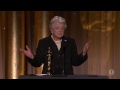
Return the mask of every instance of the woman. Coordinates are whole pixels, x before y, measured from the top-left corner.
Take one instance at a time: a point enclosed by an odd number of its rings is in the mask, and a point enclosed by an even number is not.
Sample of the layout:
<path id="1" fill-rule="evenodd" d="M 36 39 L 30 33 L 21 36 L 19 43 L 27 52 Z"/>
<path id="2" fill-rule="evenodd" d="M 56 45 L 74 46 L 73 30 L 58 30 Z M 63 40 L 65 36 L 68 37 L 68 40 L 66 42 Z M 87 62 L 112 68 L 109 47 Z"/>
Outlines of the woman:
<path id="1" fill-rule="evenodd" d="M 50 27 L 51 35 L 50 35 L 47 37 L 39 40 L 38 46 L 36 51 L 36 55 L 33 55 L 31 51 L 27 45 L 26 46 L 27 50 L 21 49 L 19 50 L 22 52 L 28 57 L 28 61 L 31 65 L 35 67 L 40 67 L 43 63 L 43 69 L 42 73 L 45 74 L 49 73 L 48 72 L 53 75 L 73 75 L 73 67 L 71 66 L 78 66 L 80 65 L 87 60 L 88 57 L 87 52 L 90 46 L 91 42 L 87 42 L 84 47 L 82 52 L 79 54 L 77 53 L 77 49 L 76 45 L 75 40 L 69 37 L 64 36 L 64 32 L 67 26 L 66 23 L 65 19 L 59 16 L 55 16 L 50 22 Z M 50 65 L 49 67 L 48 54 L 50 55 Z M 50 50 L 50 53 L 47 52 Z M 50 72 L 49 70 L 50 68 Z"/>

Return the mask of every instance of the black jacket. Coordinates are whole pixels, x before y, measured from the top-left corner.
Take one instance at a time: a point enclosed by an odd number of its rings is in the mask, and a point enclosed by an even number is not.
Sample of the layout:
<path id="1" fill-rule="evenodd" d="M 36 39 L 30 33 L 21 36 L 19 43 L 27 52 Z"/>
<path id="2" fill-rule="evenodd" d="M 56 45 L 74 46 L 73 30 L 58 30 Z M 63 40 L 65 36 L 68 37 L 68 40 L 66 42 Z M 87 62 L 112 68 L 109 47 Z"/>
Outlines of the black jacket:
<path id="1" fill-rule="evenodd" d="M 73 67 L 71 66 L 78 66 L 80 65 L 87 60 L 88 56 L 87 53 L 83 58 L 82 53 L 78 54 L 77 51 L 77 49 L 76 44 L 74 39 L 67 37 L 63 36 L 61 46 L 61 48 L 58 52 L 58 49 L 56 45 L 52 39 L 51 36 L 49 36 L 40 40 L 39 41 L 38 46 L 36 51 L 36 55 L 34 56 L 34 60 L 32 60 L 29 58 L 28 57 L 28 61 L 32 66 L 36 67 L 40 67 L 43 63 L 43 69 L 42 73 L 45 74 L 47 73 L 48 65 L 48 55 L 47 57 L 48 52 L 48 48 L 49 46 L 52 53 L 51 56 L 51 73 L 54 75 L 61 75 L 63 72 L 64 69 L 64 74 L 67 75 L 73 75 Z"/>

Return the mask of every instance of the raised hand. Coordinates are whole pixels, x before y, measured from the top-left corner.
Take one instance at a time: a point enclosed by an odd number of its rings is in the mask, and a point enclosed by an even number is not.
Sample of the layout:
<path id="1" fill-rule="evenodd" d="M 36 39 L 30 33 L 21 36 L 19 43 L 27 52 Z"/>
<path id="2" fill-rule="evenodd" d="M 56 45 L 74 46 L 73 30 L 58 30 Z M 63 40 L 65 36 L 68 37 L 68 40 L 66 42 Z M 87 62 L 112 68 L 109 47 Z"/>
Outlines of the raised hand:
<path id="1" fill-rule="evenodd" d="M 86 43 L 83 48 L 83 54 L 82 52 L 83 56 L 87 53 L 87 52 L 91 44 L 91 41 L 90 41 Z"/>
<path id="2" fill-rule="evenodd" d="M 30 57 L 28 58 L 34 59 L 34 56 L 28 46 L 26 44 L 26 49 L 28 50 L 22 49 L 20 47 L 20 51 L 24 54 L 26 55 L 24 56 Z"/>

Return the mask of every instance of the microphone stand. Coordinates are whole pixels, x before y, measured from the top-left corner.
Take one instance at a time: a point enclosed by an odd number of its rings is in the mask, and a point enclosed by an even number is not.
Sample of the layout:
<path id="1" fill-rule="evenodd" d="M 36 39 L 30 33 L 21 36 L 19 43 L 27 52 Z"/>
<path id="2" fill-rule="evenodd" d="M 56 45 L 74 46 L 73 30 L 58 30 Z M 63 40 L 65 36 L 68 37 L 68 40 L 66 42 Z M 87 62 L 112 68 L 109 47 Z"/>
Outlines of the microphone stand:
<path id="1" fill-rule="evenodd" d="M 63 70 L 62 75 L 65 75 L 65 47 L 63 47 Z"/>

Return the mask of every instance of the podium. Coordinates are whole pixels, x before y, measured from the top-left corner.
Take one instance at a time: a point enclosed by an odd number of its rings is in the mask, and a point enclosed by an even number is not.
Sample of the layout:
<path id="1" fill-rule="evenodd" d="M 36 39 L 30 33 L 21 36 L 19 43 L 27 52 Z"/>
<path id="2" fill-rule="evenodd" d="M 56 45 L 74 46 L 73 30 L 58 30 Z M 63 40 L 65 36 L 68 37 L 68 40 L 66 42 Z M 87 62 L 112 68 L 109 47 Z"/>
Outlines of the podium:
<path id="1" fill-rule="evenodd" d="M 108 76 L 96 75 L 39 75 L 32 74 L 28 75 L 23 75 L 19 76 L 18 80 L 19 79 L 109 79 L 109 77 Z"/>

